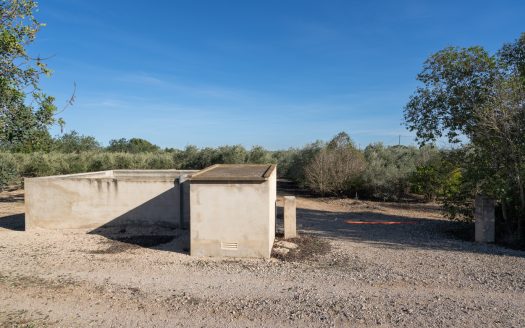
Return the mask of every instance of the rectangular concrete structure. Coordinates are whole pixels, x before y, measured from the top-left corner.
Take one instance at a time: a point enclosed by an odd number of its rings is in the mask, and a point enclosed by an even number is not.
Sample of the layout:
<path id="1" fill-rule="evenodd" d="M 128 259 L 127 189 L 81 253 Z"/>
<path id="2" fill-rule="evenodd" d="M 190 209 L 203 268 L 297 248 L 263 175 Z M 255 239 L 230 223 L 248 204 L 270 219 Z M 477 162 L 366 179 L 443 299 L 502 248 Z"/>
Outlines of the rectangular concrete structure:
<path id="1" fill-rule="evenodd" d="M 190 233 L 190 255 L 203 256 L 249 257 L 269 258 L 271 253 L 275 236 L 276 169 L 275 165 L 216 165 L 192 175 L 190 179 L 190 213 L 191 218 Z"/>
<path id="2" fill-rule="evenodd" d="M 25 179 L 25 211 L 26 229 L 42 228 L 49 229 L 94 229 L 103 227 L 122 226 L 144 226 L 159 225 L 171 227 L 179 227 L 182 222 L 189 222 L 189 212 L 188 185 L 185 198 L 184 191 L 181 198 L 179 179 L 198 171 L 164 170 L 115 170 L 99 172 Z"/>
<path id="3" fill-rule="evenodd" d="M 293 196 L 284 196 L 284 206 L 283 204 L 284 212 L 284 238 L 286 239 L 293 238 L 297 238 L 296 223 L 296 198 Z"/>
<path id="4" fill-rule="evenodd" d="M 495 242 L 495 202 L 493 199 L 483 196 L 477 195 L 475 201 L 475 210 L 474 214 L 475 224 L 475 240 L 478 242 L 487 243 L 491 243 Z"/>

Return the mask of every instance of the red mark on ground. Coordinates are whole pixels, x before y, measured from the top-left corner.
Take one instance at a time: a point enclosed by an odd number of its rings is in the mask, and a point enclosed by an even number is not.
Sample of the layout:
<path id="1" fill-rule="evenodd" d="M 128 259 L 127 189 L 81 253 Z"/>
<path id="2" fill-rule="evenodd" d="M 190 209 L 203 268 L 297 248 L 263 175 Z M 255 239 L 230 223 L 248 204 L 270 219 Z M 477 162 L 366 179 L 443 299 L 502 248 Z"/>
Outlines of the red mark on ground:
<path id="1" fill-rule="evenodd" d="M 344 222 L 348 224 L 363 225 L 392 225 L 411 224 L 415 224 L 418 222 L 412 221 L 360 221 L 348 220 Z"/>

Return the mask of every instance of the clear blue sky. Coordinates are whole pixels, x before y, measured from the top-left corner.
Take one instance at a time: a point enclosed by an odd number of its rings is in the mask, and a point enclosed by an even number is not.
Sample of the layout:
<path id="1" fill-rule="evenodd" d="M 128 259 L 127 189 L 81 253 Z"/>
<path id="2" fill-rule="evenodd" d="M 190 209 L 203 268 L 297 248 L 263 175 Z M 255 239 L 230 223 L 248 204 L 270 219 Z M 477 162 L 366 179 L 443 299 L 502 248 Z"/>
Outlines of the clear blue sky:
<path id="1" fill-rule="evenodd" d="M 493 52 L 504 42 L 514 41 L 525 28 L 525 1 L 351 1 L 261 0 L 217 1 L 213 0 L 157 1 L 41 0 L 38 18 L 47 24 L 31 50 L 34 55 L 53 56 L 47 63 L 55 71 L 52 78 L 44 80 L 45 91 L 57 97 L 57 103 L 62 106 L 72 91 L 74 81 L 77 85 L 76 104 L 63 113 L 67 131 L 74 130 L 95 137 L 104 143 L 115 138 L 143 137 L 164 147 L 213 146 L 227 144 L 260 145 L 273 149 L 301 146 L 317 139 L 328 139 L 340 131 L 347 131 L 360 146 L 376 141 L 394 144 L 401 133 L 403 144 L 411 143 L 410 133 L 401 125 L 403 108 L 417 84 L 415 78 L 429 54 L 449 45 L 467 46 L 482 45 Z"/>

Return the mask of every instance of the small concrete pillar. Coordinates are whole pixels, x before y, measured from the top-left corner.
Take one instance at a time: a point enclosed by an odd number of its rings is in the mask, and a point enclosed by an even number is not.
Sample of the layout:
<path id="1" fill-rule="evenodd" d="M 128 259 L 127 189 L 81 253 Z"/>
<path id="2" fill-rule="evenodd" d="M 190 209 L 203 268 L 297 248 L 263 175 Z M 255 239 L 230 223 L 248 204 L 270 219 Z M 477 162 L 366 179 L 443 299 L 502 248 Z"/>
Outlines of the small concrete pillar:
<path id="1" fill-rule="evenodd" d="M 491 243 L 495 242 L 495 201 L 492 199 L 485 196 L 477 195 L 475 201 L 475 210 L 474 214 L 475 224 L 475 238 L 476 242 L 487 243 Z"/>
<path id="2" fill-rule="evenodd" d="M 293 196 L 285 196 L 284 199 L 284 238 L 286 239 L 293 238 L 297 237 L 296 224 L 296 198 Z"/>

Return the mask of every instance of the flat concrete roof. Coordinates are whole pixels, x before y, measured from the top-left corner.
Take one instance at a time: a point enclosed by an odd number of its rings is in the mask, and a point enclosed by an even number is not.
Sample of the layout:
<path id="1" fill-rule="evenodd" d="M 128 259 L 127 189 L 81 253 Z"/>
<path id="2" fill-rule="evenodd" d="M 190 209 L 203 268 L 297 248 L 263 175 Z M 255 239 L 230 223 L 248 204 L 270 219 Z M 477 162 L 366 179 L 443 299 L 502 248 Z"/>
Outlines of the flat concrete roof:
<path id="1" fill-rule="evenodd" d="M 236 182 L 240 181 L 251 182 L 259 182 L 266 181 L 271 174 L 275 169 L 276 166 L 272 164 L 218 164 L 209 167 L 192 175 L 190 179 L 192 181 L 201 181 Z"/>
<path id="2" fill-rule="evenodd" d="M 66 179 L 71 180 L 80 179 L 84 180 L 87 179 L 100 180 L 98 179 L 137 181 L 173 181 L 181 176 L 199 172 L 198 170 L 174 170 L 170 169 L 164 170 L 111 170 L 63 175 L 28 178 L 25 179 L 40 180 Z"/>

